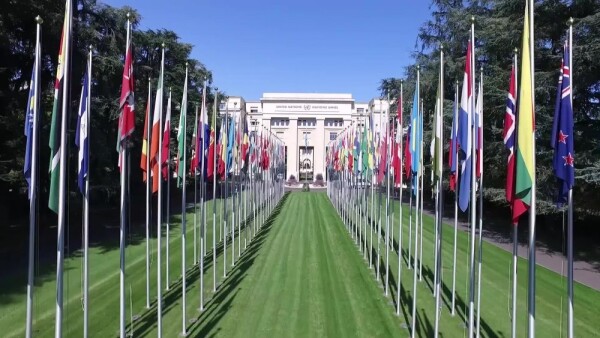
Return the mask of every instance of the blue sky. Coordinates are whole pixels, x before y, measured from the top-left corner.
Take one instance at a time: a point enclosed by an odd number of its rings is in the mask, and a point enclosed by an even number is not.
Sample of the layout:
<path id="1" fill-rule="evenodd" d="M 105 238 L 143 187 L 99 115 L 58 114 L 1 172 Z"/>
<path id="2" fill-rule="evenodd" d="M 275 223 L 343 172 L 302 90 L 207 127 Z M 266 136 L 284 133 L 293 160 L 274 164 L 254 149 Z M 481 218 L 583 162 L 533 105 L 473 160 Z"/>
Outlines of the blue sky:
<path id="1" fill-rule="evenodd" d="M 215 85 L 230 95 L 241 95 L 247 100 L 259 99 L 263 92 L 310 92 L 351 93 L 357 101 L 366 101 L 378 95 L 377 89 L 381 78 L 402 76 L 404 67 L 411 61 L 410 56 L 416 47 L 416 36 L 419 28 L 429 16 L 429 0 L 399 0 L 393 1 L 371 0 L 307 0 L 303 1 L 273 0 L 235 1 L 219 0 L 215 1 L 171 0 L 165 1 L 143 0 L 103 0 L 107 4 L 120 7 L 126 5 L 136 8 L 142 16 L 140 29 L 156 29 L 163 28 L 175 31 L 183 41 L 195 45 L 191 56 L 201 61 L 212 71 Z"/>

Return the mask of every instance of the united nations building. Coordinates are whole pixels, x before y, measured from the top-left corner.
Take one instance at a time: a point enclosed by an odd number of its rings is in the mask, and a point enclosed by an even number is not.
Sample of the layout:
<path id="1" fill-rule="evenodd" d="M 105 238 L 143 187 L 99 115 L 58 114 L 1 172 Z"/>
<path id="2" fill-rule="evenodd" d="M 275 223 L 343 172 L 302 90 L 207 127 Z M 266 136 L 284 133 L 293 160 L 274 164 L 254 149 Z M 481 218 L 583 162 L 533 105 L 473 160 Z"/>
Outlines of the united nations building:
<path id="1" fill-rule="evenodd" d="M 221 103 L 219 111 L 221 115 L 228 114 L 237 118 L 244 115 L 248 116 L 250 132 L 259 131 L 261 127 L 268 129 L 286 144 L 286 168 L 285 177 L 288 178 L 293 175 L 299 180 L 314 180 L 316 176 L 320 174 L 327 180 L 326 165 L 326 152 L 329 143 L 334 140 L 346 129 L 354 124 L 362 126 L 372 111 L 374 125 L 376 134 L 382 123 L 382 118 L 389 108 L 388 100 L 373 99 L 368 102 L 356 102 L 351 94 L 341 93 L 264 93 L 260 100 L 246 101 L 243 97 L 235 96 L 230 96 L 228 100 Z"/>

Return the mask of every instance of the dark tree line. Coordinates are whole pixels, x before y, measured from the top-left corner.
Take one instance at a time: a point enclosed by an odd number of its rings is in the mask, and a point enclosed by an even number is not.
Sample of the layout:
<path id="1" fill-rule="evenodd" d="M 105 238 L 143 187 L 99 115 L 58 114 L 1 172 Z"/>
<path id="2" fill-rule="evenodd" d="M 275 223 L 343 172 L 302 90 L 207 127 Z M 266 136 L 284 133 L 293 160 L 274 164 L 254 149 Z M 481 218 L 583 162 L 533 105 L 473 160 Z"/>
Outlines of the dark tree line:
<path id="1" fill-rule="evenodd" d="M 74 143 L 76 112 L 89 45 L 93 47 L 93 73 L 91 119 L 91 158 L 90 168 L 91 190 L 98 200 L 108 204 L 116 202 L 119 186 L 116 150 L 118 107 L 125 49 L 127 12 L 132 17 L 136 109 L 136 127 L 131 155 L 132 171 L 131 178 L 132 188 L 141 187 L 141 173 L 139 165 L 144 118 L 148 94 L 148 79 L 152 81 L 152 95 L 155 94 L 161 59 L 161 44 L 166 45 L 165 66 L 165 93 L 171 88 L 173 101 L 172 130 L 177 127 L 185 73 L 185 64 L 189 63 L 188 135 L 191 135 L 196 106 L 200 104 L 203 81 L 208 81 L 207 102 L 212 115 L 212 102 L 216 88 L 212 87 L 212 74 L 201 62 L 190 57 L 193 46 L 180 40 L 175 32 L 167 30 L 139 30 L 140 15 L 132 8 L 115 8 L 94 0 L 77 0 L 73 20 L 73 37 L 70 74 L 71 78 L 70 98 L 71 110 L 68 126 L 69 158 L 69 193 L 76 197 L 76 150 Z M 27 208 L 24 179 L 22 174 L 25 140 L 23 133 L 24 116 L 34 56 L 36 24 L 34 18 L 39 14 L 44 21 L 42 28 L 41 113 L 39 156 L 40 184 L 40 212 L 46 212 L 47 201 L 49 153 L 48 141 L 52 108 L 54 80 L 64 13 L 64 1 L 48 0 L 7 0 L 0 3 L 0 124 L 0 213 L 9 219 L 25 217 Z M 173 137 L 171 144 L 175 154 L 176 145 Z"/>
<path id="2" fill-rule="evenodd" d="M 510 71 L 514 49 L 521 46 L 525 1 L 519 0 L 433 0 L 430 9 L 432 18 L 421 26 L 415 45 L 414 63 L 405 69 L 404 91 L 405 105 L 410 110 L 416 77 L 416 65 L 421 67 L 421 92 L 425 108 L 425 141 L 429 142 L 439 69 L 439 51 L 442 43 L 445 54 L 445 135 L 449 135 L 456 82 L 461 90 L 467 45 L 470 34 L 471 17 L 475 17 L 476 64 L 477 74 L 483 68 L 484 86 L 484 145 L 485 197 L 489 203 L 505 207 L 504 192 L 507 150 L 503 146 L 502 133 Z M 556 90 L 563 45 L 567 35 L 569 17 L 574 18 L 574 39 L 573 58 L 576 180 L 574 191 L 576 215 L 579 219 L 597 216 L 600 212 L 600 90 L 600 2 L 596 0 L 565 1 L 561 0 L 535 1 L 535 64 L 537 151 L 538 215 L 550 215 L 559 212 L 554 205 L 555 180 L 552 171 L 552 150 L 550 142 Z M 388 78 L 381 81 L 380 89 L 383 95 L 389 93 L 394 97 L 398 96 L 400 79 Z"/>

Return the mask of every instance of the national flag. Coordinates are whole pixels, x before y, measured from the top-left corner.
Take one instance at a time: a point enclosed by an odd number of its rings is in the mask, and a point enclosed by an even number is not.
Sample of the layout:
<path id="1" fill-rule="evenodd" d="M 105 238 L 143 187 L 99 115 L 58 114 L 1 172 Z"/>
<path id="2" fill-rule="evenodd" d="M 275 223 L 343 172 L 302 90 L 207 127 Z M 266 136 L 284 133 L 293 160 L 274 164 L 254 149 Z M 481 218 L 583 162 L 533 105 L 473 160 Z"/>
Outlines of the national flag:
<path id="1" fill-rule="evenodd" d="M 89 145 L 88 130 L 89 116 L 90 80 L 88 77 L 88 71 L 86 70 L 83 81 L 83 84 L 78 112 L 77 126 L 76 130 L 75 143 L 78 148 L 78 185 L 79 189 L 82 194 L 86 194 L 85 182 L 88 177 L 89 171 Z M 91 59 L 87 61 L 91 64 Z M 89 64 L 88 67 L 92 67 Z"/>
<path id="2" fill-rule="evenodd" d="M 58 59 L 56 71 L 56 77 L 54 89 L 54 100 L 51 124 L 49 145 L 50 149 L 50 164 L 49 168 L 50 176 L 49 200 L 48 205 L 51 210 L 58 214 L 59 206 L 59 183 L 60 171 L 61 135 L 64 131 L 62 130 L 61 123 L 62 119 L 68 117 L 63 115 L 63 92 L 65 91 L 64 84 L 68 62 L 68 54 L 67 45 L 71 38 L 71 29 L 70 25 L 71 11 L 71 0 L 66 0 L 65 14 Z"/>
<path id="3" fill-rule="evenodd" d="M 439 87 L 441 84 L 441 79 L 437 89 L 435 112 L 433 126 L 434 133 L 432 137 L 433 141 L 433 158 L 432 160 L 434 179 L 436 181 L 442 180 L 443 162 L 442 156 L 443 150 L 441 140 L 443 124 L 443 104 L 441 94 L 441 88 Z"/>
<path id="4" fill-rule="evenodd" d="M 360 165 L 361 167 L 360 160 L 360 147 L 359 130 L 355 130 L 353 145 L 354 143 L 353 152 L 353 158 L 354 162 L 353 165 L 354 171 L 358 173 L 360 170 Z"/>
<path id="5" fill-rule="evenodd" d="M 405 175 L 408 180 L 411 176 L 412 167 L 411 144 L 410 137 L 412 133 L 412 126 L 409 124 L 407 132 L 405 139 L 404 152 L 404 165 Z"/>
<path id="6" fill-rule="evenodd" d="M 421 152 L 422 132 L 422 115 L 419 108 L 419 84 L 417 84 L 414 95 L 411 117 L 411 129 L 410 142 L 411 164 L 411 169 L 413 177 L 413 180 L 415 180 L 421 170 L 420 166 L 421 162 L 421 157 L 420 150 Z M 413 186 L 417 185 L 413 181 Z M 413 193 L 416 193 L 416 190 L 413 190 Z"/>
<path id="7" fill-rule="evenodd" d="M 507 202 L 511 203 L 513 199 L 514 189 L 514 177 L 515 163 L 514 154 L 515 136 L 516 110 L 516 80 L 515 67 L 513 66 L 511 71 L 509 87 L 506 110 L 504 120 L 503 140 L 505 145 L 509 152 L 507 160 L 507 171 L 505 193 Z"/>
<path id="8" fill-rule="evenodd" d="M 147 161 L 149 146 L 148 142 L 150 134 L 149 127 L 150 112 L 151 100 L 151 88 L 149 83 L 148 94 L 147 104 L 144 123 L 144 129 L 142 143 L 142 150 L 141 154 L 140 167 L 142 170 L 143 177 L 143 181 L 146 183 L 148 170 L 147 165 Z"/>
<path id="9" fill-rule="evenodd" d="M 481 78 L 479 82 L 478 94 L 476 103 L 475 114 L 475 137 L 476 157 L 476 177 L 479 178 L 482 176 L 483 166 L 483 78 Z"/>
<path id="10" fill-rule="evenodd" d="M 454 103 L 453 108 L 453 114 L 452 127 L 450 135 L 449 158 L 450 175 L 449 180 L 449 187 L 452 192 L 456 190 L 458 153 L 458 117 L 459 113 L 458 106 L 458 94 L 456 94 Z"/>
<path id="11" fill-rule="evenodd" d="M 531 205 L 532 199 L 532 189 L 535 176 L 534 155 L 535 157 L 534 142 L 535 125 L 534 114 L 535 115 L 533 86 L 531 81 L 532 63 L 530 52 L 529 20 L 528 7 L 526 4 L 523 34 L 522 51 L 521 74 L 520 90 L 518 100 L 518 114 L 516 130 L 517 138 L 515 157 L 516 164 L 515 175 L 515 187 L 513 203 L 513 222 L 518 223 L 520 216 L 528 210 Z"/>
<path id="12" fill-rule="evenodd" d="M 120 102 L 119 107 L 121 112 L 119 117 L 118 128 L 118 135 L 117 150 L 119 154 L 119 169 L 123 160 L 121 148 L 122 143 L 133 133 L 135 125 L 134 106 L 135 102 L 134 95 L 134 91 L 135 83 L 133 73 L 133 54 L 130 40 L 127 41 L 124 68 L 122 78 L 122 84 Z"/>
<path id="13" fill-rule="evenodd" d="M 170 90 L 167 102 L 167 108 L 163 132 L 161 165 L 163 178 L 164 180 L 168 180 L 169 163 L 170 153 L 170 136 L 171 128 L 170 130 L 171 110 L 171 92 Z"/>
<path id="14" fill-rule="evenodd" d="M 249 149 L 250 145 L 249 142 L 248 127 L 248 123 L 247 116 L 244 116 L 244 118 L 242 122 L 243 132 L 242 138 L 241 149 L 242 168 L 247 171 L 247 166 Z"/>
<path id="15" fill-rule="evenodd" d="M 223 179 L 226 173 L 227 159 L 227 147 L 228 149 L 227 141 L 228 137 L 227 136 L 227 126 L 224 122 L 221 126 L 220 135 L 219 154 L 219 158 L 218 173 Z"/>
<path id="16" fill-rule="evenodd" d="M 574 145 L 572 97 L 572 93 L 570 76 L 571 70 L 571 63 L 568 43 L 566 42 L 564 48 L 564 53 L 561 72 L 561 76 L 557 90 L 557 103 L 555 109 L 552 138 L 552 146 L 554 150 L 553 163 L 553 169 L 558 182 L 557 193 L 557 202 L 560 207 L 567 202 L 569 189 L 570 191 L 574 184 Z"/>
<path id="17" fill-rule="evenodd" d="M 200 170 L 203 175 L 204 175 L 207 166 L 206 153 L 208 149 L 210 141 L 210 125 L 208 124 L 207 107 L 203 105 L 200 116 L 198 133 L 198 155 L 196 158 L 196 165 Z M 204 168 L 199 168 L 202 164 L 202 159 L 204 156 Z"/>
<path id="18" fill-rule="evenodd" d="M 233 165 L 234 159 L 235 138 L 236 124 L 235 120 L 235 116 L 231 116 L 230 121 L 229 129 L 227 131 L 228 140 L 227 143 L 227 152 L 226 157 L 227 155 L 226 172 L 228 173 L 232 171 L 234 167 Z"/>
<path id="19" fill-rule="evenodd" d="M 215 168 L 214 164 L 215 148 L 215 132 L 214 128 L 210 128 L 210 137 L 208 149 L 207 162 L 207 178 L 212 178 L 214 174 Z"/>
<path id="20" fill-rule="evenodd" d="M 151 139 L 150 160 L 152 171 L 152 190 L 155 194 L 158 190 L 159 176 L 159 161 L 158 157 L 161 134 L 161 130 L 160 117 L 162 114 L 163 109 L 162 105 L 163 99 L 163 91 L 164 53 L 163 55 L 163 59 L 161 63 L 161 69 L 156 92 L 154 109 Z"/>
<path id="21" fill-rule="evenodd" d="M 460 177 L 461 177 L 459 191 L 459 207 L 464 213 L 467 209 L 470 202 L 472 171 L 472 130 L 473 118 L 472 114 L 473 106 L 472 70 L 471 41 L 469 41 L 466 59 L 460 107 L 459 112 L 459 120 L 458 141 L 463 158 Z"/>
<path id="22" fill-rule="evenodd" d="M 186 69 L 186 73 L 181 104 L 179 123 L 177 134 L 178 145 L 177 160 L 177 186 L 180 188 L 185 174 L 186 163 L 181 163 L 184 161 L 186 150 L 186 133 L 187 127 L 186 122 L 187 116 L 187 103 L 188 85 L 188 81 L 187 66 Z"/>
<path id="23" fill-rule="evenodd" d="M 39 117 L 39 90 L 40 86 L 39 79 L 35 76 L 39 73 L 40 67 L 41 47 L 39 41 L 36 41 L 36 47 L 35 58 L 32 73 L 31 80 L 29 84 L 29 92 L 26 111 L 25 115 L 24 132 L 26 139 L 26 148 L 25 152 L 23 173 L 28 187 L 28 198 L 31 199 L 33 195 L 35 187 L 31 186 L 32 165 L 33 159 L 38 154 L 33 154 L 34 137 L 34 133 L 37 133 Z M 34 124 L 36 129 L 34 131 Z"/>
<path id="24" fill-rule="evenodd" d="M 196 112 L 195 117 L 194 128 L 192 136 L 192 155 L 190 161 L 190 173 L 191 175 L 195 175 L 198 164 L 198 159 L 199 153 L 198 155 L 199 150 L 198 127 L 199 122 L 198 117 L 198 108 L 196 105 Z"/>

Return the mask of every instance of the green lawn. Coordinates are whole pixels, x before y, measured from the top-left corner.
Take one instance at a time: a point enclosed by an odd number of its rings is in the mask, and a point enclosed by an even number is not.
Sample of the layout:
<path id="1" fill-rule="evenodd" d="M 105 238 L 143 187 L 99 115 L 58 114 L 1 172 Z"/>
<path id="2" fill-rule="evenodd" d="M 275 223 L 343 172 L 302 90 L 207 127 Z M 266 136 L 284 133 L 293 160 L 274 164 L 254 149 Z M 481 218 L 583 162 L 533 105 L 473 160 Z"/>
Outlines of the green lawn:
<path id="1" fill-rule="evenodd" d="M 269 221 L 256 236 L 235 266 L 231 268 L 231 248 L 227 253 L 228 278 L 223 279 L 223 257 L 220 244 L 217 264 L 218 292 L 212 293 L 213 269 L 211 255 L 206 259 L 204 284 L 205 310 L 199 313 L 199 271 L 192 265 L 193 245 L 193 213 L 188 213 L 187 260 L 187 324 L 189 336 L 290 337 L 334 336 L 343 337 L 408 336 L 411 319 L 413 272 L 402 265 L 402 312 L 398 318 L 395 314 L 395 304 L 398 257 L 392 249 L 390 277 L 391 293 L 387 299 L 380 285 L 352 239 L 324 193 L 291 193 Z M 90 331 L 93 337 L 114 337 L 118 329 L 118 249 L 95 247 L 91 250 L 90 267 Z M 484 244 L 482 308 L 482 337 L 509 336 L 509 271 L 512 255 L 492 245 Z M 445 226 L 443 233 L 443 262 L 444 296 L 440 329 L 444 337 L 466 336 L 463 320 L 465 313 L 468 237 L 465 233 L 459 233 L 457 287 L 457 315 L 451 318 L 449 311 L 450 298 L 453 227 Z M 156 311 L 153 304 L 150 310 L 145 310 L 145 242 L 136 241 L 127 247 L 127 291 L 132 303 L 132 314 L 139 316 L 129 328 L 135 336 L 156 336 Z M 564 330 L 566 284 L 563 278 L 545 268 L 537 267 L 537 336 L 560 336 L 561 321 Z M 174 216 L 170 240 L 170 291 L 163 294 L 163 333 L 165 337 L 176 337 L 181 330 L 181 252 L 179 218 Z M 418 329 L 421 336 L 430 336 L 434 321 L 434 299 L 431 293 L 433 257 L 433 220 L 426 216 L 424 220 L 423 281 L 418 284 Z M 65 337 L 79 337 L 82 331 L 80 293 L 81 258 L 76 255 L 66 260 L 65 307 Z M 593 336 L 600 311 L 600 293 L 576 283 L 575 287 L 576 335 L 584 337 Z M 52 337 L 54 329 L 54 275 L 52 271 L 41 278 L 36 290 L 35 332 L 37 337 Z M 0 326 L 5 337 L 20 337 L 24 335 L 25 301 L 23 286 L 21 294 L 0 295 Z M 526 261 L 519 260 L 519 336 L 525 335 L 526 327 Z M 156 245 L 153 239 L 153 261 L 151 279 L 151 300 L 156 298 Z M 25 280 L 22 275 L 0 279 L 0 287 L 23 285 Z M 212 205 L 210 201 L 207 216 L 209 253 L 212 248 Z M 405 253 L 408 248 L 408 212 L 404 214 L 403 249 Z M 396 241 L 398 237 L 398 206 L 396 201 L 394 228 Z M 386 256 L 382 240 L 382 260 Z"/>

